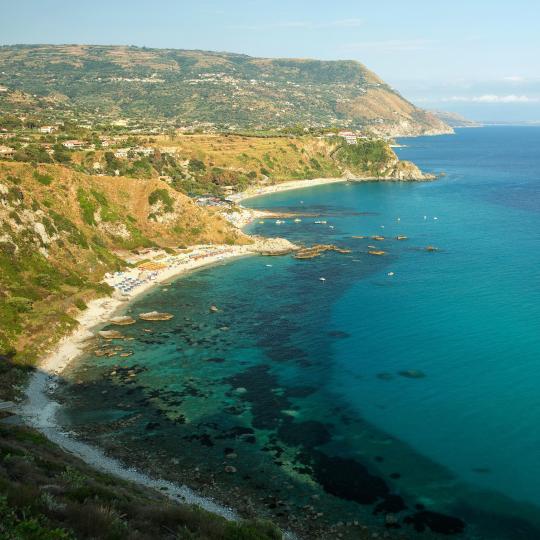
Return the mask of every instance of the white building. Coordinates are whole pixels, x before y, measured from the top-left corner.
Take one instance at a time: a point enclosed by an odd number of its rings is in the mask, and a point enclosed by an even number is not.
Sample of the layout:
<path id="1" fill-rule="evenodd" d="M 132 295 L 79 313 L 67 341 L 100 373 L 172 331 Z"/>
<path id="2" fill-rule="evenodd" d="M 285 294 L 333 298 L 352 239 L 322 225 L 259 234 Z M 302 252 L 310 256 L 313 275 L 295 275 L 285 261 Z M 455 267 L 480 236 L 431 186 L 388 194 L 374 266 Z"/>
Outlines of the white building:
<path id="1" fill-rule="evenodd" d="M 69 141 L 65 141 L 61 144 L 66 148 L 71 149 L 76 149 L 81 148 L 85 146 L 85 144 L 83 141 L 75 140 L 67 140 Z"/>
<path id="2" fill-rule="evenodd" d="M 14 149 L 13 148 L 2 145 L 0 145 L 0 158 L 8 158 L 12 157 L 14 153 Z"/>
<path id="3" fill-rule="evenodd" d="M 350 131 L 340 131 L 337 136 L 344 138 L 348 144 L 357 144 L 357 138 L 356 134 Z"/>
<path id="4" fill-rule="evenodd" d="M 114 154 L 115 157 L 121 159 L 126 159 L 130 150 L 130 148 L 122 148 L 115 151 Z"/>
<path id="5" fill-rule="evenodd" d="M 41 126 L 39 129 L 40 132 L 44 134 L 50 134 L 52 133 L 57 129 L 53 126 Z"/>

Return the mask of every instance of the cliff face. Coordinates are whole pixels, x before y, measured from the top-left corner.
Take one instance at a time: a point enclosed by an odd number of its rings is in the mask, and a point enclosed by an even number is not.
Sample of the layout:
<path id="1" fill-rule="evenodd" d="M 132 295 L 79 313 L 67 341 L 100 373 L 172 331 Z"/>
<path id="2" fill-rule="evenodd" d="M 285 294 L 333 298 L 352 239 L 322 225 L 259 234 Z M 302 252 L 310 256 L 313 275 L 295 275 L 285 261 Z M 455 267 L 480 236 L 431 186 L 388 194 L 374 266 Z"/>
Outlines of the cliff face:
<path id="1" fill-rule="evenodd" d="M 0 46 L 1 84 L 9 90 L 0 96 L 0 106 L 6 110 L 43 109 L 51 114 L 56 110 L 73 109 L 92 118 L 99 114 L 99 121 L 118 119 L 150 120 L 179 125 L 196 125 L 207 124 L 234 129 L 246 128 L 262 129 L 300 125 L 312 127 L 340 127 L 363 128 L 377 134 L 390 136 L 446 133 L 452 130 L 436 117 L 412 105 L 366 67 L 356 61 L 324 61 L 300 59 L 276 59 L 254 58 L 244 55 L 198 51 L 81 45 L 47 46 Z"/>

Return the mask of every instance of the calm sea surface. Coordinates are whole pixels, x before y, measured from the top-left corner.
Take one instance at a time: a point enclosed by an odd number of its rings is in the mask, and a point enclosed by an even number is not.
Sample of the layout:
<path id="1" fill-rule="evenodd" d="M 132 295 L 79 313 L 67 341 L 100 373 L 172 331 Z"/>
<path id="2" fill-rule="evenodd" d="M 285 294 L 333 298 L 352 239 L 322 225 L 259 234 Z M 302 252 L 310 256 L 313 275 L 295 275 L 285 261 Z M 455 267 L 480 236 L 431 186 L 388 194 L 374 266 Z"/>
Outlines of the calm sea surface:
<path id="1" fill-rule="evenodd" d="M 357 519 L 383 528 L 385 521 L 410 537 L 428 537 L 430 533 L 454 534 L 456 538 L 540 539 L 540 128 L 493 128 L 461 130 L 454 136 L 404 139 L 398 155 L 445 177 L 431 183 L 374 183 L 340 184 L 291 191 L 246 201 L 246 206 L 318 215 L 278 225 L 272 219 L 252 225 L 248 232 L 306 243 L 331 243 L 351 250 L 350 255 L 330 252 L 317 259 L 303 261 L 288 257 L 252 257 L 198 271 L 144 297 L 130 307 L 133 314 L 154 309 L 175 313 L 174 320 L 128 326 L 124 332 L 135 340 L 119 343 L 134 356 L 105 358 L 87 357 L 71 369 L 59 397 L 66 402 L 61 421 L 66 426 L 132 462 L 147 465 L 222 499 L 227 492 L 233 505 L 248 495 L 280 522 L 295 526 L 295 518 L 322 525 Z M 378 257 L 367 254 L 372 244 L 388 254 Z M 383 241 L 351 237 L 382 235 Z M 208 309 L 213 303 L 221 309 L 217 314 Z"/>

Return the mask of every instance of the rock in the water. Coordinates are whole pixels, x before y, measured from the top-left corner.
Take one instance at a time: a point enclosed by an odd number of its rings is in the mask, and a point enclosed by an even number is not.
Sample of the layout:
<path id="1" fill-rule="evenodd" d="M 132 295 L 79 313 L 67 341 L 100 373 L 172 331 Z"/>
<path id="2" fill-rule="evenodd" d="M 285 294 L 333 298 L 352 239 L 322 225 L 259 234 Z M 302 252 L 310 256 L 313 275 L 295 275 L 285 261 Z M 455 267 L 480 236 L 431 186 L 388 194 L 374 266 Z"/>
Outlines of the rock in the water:
<path id="1" fill-rule="evenodd" d="M 148 321 L 164 321 L 172 319 L 175 316 L 172 314 L 163 312 L 151 311 L 153 312 L 141 313 L 139 316 L 140 319 Z"/>
<path id="2" fill-rule="evenodd" d="M 223 469 L 228 473 L 236 473 L 237 471 L 237 470 L 234 466 L 228 465 Z"/>
<path id="3" fill-rule="evenodd" d="M 99 336 L 105 339 L 122 339 L 125 337 L 121 333 L 115 330 L 104 330 L 98 332 Z"/>
<path id="4" fill-rule="evenodd" d="M 128 316 L 120 316 L 112 318 L 111 318 L 109 322 L 110 324 L 119 325 L 130 325 L 135 323 L 136 321 L 132 317 Z"/>

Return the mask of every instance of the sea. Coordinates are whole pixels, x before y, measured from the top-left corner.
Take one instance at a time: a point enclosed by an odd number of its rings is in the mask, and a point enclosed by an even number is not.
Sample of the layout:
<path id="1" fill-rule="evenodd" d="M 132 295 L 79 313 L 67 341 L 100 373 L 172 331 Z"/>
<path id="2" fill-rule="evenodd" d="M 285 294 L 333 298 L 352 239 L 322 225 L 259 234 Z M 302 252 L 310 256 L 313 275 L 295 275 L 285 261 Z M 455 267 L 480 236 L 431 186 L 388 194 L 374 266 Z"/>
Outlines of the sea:
<path id="1" fill-rule="evenodd" d="M 540 127 L 490 127 L 457 130 L 455 135 L 399 139 L 398 155 L 441 177 L 432 182 L 346 182 L 272 194 L 244 201 L 247 206 L 296 216 L 256 221 L 246 229 L 250 234 L 285 237 L 302 245 L 333 244 L 350 253 L 327 251 L 315 259 L 251 256 L 205 268 L 159 287 L 130 305 L 130 315 L 157 309 L 175 314 L 171 321 L 141 322 L 121 329 L 131 339 L 117 343 L 116 356 L 96 357 L 91 351 L 69 368 L 56 397 L 64 404 L 58 418 L 64 429 L 96 444 L 129 463 L 185 483 L 247 515 L 264 515 L 308 538 L 335 538 L 338 530 L 351 535 L 363 524 L 399 538 L 461 538 L 499 540 L 540 539 Z"/>

